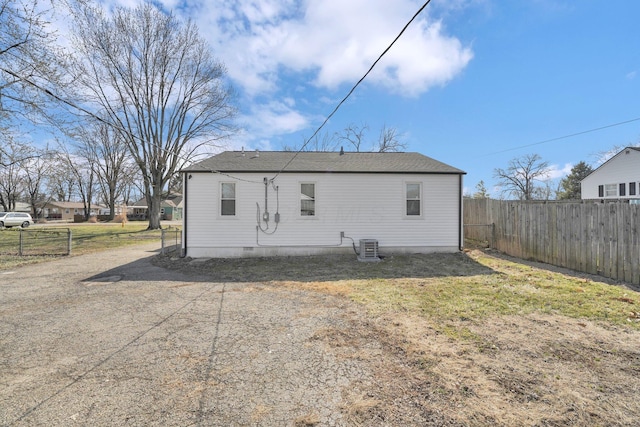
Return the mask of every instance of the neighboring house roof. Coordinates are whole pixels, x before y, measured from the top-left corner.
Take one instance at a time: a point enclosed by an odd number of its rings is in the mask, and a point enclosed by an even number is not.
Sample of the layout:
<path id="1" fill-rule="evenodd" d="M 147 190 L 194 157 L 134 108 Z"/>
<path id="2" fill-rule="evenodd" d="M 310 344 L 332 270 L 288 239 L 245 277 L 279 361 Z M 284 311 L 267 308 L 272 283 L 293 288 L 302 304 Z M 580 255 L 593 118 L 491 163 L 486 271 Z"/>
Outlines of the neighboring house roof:
<path id="1" fill-rule="evenodd" d="M 131 204 L 130 207 L 142 207 L 146 208 L 147 207 L 147 203 L 146 198 L 145 199 L 144 197 L 140 199 Z"/>
<path id="2" fill-rule="evenodd" d="M 84 209 L 84 204 L 81 202 L 64 202 L 50 201 L 46 203 L 45 207 L 52 207 L 50 206 L 66 209 Z M 93 209 L 100 208 L 104 208 L 105 206 L 98 204 L 92 204 L 91 207 Z"/>
<path id="3" fill-rule="evenodd" d="M 342 173 L 422 173 L 445 174 L 466 174 L 463 171 L 416 152 L 402 153 L 395 153 L 346 152 L 342 154 L 337 152 L 286 152 L 280 151 L 252 152 L 226 151 L 181 170 L 185 172 L 268 172 L 276 173 L 282 170 L 283 173 L 309 172 Z"/>
<path id="4" fill-rule="evenodd" d="M 183 199 L 182 194 L 178 193 L 173 193 L 163 196 L 161 203 L 161 207 L 173 207 L 171 208 L 180 207 Z M 130 207 L 141 208 L 148 208 L 146 198 L 143 197 L 139 200 L 133 203 Z"/>

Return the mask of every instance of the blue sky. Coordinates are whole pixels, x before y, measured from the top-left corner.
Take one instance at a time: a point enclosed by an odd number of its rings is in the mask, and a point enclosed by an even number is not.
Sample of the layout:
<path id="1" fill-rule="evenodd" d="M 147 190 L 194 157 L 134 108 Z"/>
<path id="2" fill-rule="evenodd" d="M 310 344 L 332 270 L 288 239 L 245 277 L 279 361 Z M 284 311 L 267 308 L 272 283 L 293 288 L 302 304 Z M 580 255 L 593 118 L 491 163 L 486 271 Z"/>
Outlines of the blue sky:
<path id="1" fill-rule="evenodd" d="M 598 1 L 594 0 L 433 0 L 373 72 L 323 129 L 329 133 L 338 132 L 351 123 L 369 125 L 368 140 L 373 143 L 383 125 L 396 128 L 409 151 L 417 151 L 466 171 L 465 188 L 472 193 L 480 179 L 498 197 L 492 170 L 506 167 L 510 159 L 535 152 L 554 167 L 551 178 L 560 178 L 581 159 L 595 165 L 600 152 L 640 142 L 640 120 L 571 138 L 527 147 L 523 146 L 640 117 L 640 2 L 625 0 Z M 237 91 L 240 122 L 244 130 L 228 143 L 228 148 L 279 150 L 285 145 L 300 145 L 320 124 L 420 7 L 423 1 L 390 0 L 156 0 L 162 7 L 197 23 L 218 59 L 227 65 L 230 80 Z M 104 5 L 136 5 L 136 0 L 107 0 Z"/>

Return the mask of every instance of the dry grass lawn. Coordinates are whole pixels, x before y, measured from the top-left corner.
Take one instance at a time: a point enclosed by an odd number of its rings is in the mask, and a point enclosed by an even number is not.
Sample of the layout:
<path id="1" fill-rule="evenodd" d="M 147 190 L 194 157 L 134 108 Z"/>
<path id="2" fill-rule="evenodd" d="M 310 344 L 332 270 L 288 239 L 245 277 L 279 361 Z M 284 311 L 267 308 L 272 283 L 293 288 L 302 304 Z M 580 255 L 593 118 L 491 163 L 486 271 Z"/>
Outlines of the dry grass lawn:
<path id="1" fill-rule="evenodd" d="M 192 261 L 160 256 L 155 262 L 166 267 L 203 275 L 214 281 L 260 282 L 273 287 L 290 287 L 344 296 L 361 304 L 367 315 L 353 313 L 347 329 L 317 331 L 315 338 L 340 357 L 348 357 L 367 362 L 375 374 L 375 383 L 357 384 L 345 392 L 345 417 L 354 425 L 587 426 L 636 426 L 640 417 L 640 296 L 636 290 L 618 284 L 606 283 L 596 278 L 506 258 L 495 253 L 473 250 L 463 254 L 439 254 L 388 257 L 379 263 L 358 263 L 354 257 L 321 257 Z M 297 425 L 313 425 L 312 415 L 296 421 Z"/>

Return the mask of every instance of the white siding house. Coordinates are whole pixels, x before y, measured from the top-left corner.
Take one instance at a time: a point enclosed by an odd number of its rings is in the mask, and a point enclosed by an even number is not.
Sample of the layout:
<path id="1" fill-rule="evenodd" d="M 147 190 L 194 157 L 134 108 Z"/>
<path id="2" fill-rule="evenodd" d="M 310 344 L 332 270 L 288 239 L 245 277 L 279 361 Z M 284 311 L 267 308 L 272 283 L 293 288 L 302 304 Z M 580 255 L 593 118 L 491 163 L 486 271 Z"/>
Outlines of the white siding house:
<path id="1" fill-rule="evenodd" d="M 183 254 L 192 257 L 225 257 L 303 255 L 323 253 L 353 253 L 353 245 L 358 246 L 360 239 L 377 239 L 379 254 L 400 253 L 452 252 L 462 249 L 462 171 L 417 153 L 397 153 L 257 152 L 223 152 L 182 171 L 184 180 Z"/>
<path id="2" fill-rule="evenodd" d="M 636 147 L 627 147 L 608 160 L 581 181 L 581 199 L 640 199 L 640 148 Z"/>

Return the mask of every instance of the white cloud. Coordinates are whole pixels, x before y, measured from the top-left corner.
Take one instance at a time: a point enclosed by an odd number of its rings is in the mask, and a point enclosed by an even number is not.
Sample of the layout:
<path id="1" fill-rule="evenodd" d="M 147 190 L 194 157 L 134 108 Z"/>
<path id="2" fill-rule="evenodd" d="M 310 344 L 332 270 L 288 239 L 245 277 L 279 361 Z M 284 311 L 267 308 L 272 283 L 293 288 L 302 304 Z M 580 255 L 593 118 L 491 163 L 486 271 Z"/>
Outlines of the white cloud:
<path id="1" fill-rule="evenodd" d="M 344 83 L 355 83 L 389 44 L 415 12 L 417 6 L 412 0 L 348 0 L 301 1 L 297 0 L 241 0 L 229 2 L 219 0 L 205 4 L 201 2 L 196 6 L 197 14 L 194 18 L 198 23 L 202 33 L 216 49 L 218 55 L 228 67 L 230 76 L 251 94 L 275 91 L 281 82 L 283 72 L 310 73 L 309 82 L 321 87 L 333 89 Z M 417 95 L 436 85 L 445 84 L 463 69 L 472 58 L 472 50 L 453 37 L 446 35 L 442 23 L 429 18 L 426 9 L 389 52 L 369 81 L 406 95 Z"/>
<path id="2" fill-rule="evenodd" d="M 247 141 L 265 141 L 274 136 L 293 133 L 309 126 L 309 117 L 302 114 L 291 96 L 311 85 L 323 89 L 337 89 L 340 85 L 353 85 L 386 48 L 416 11 L 419 5 L 415 0 L 210 0 L 156 0 L 164 9 L 197 23 L 201 34 L 211 45 L 216 57 L 226 65 L 229 75 L 254 104 L 244 119 Z M 461 72 L 473 57 L 472 49 L 447 32 L 443 22 L 431 17 L 431 12 L 450 13 L 450 8 L 428 6 L 380 62 L 365 82 L 370 85 L 376 85 L 390 92 L 407 96 L 417 96 L 435 86 L 444 85 Z M 142 0 L 98 0 L 108 9 L 118 6 L 135 7 Z M 281 100 L 258 105 L 259 94 Z M 482 0 L 456 0 L 457 7 Z M 316 99 L 323 103 L 336 96 L 329 94 Z"/>
<path id="3" fill-rule="evenodd" d="M 564 166 L 556 165 L 551 165 L 546 179 L 553 180 L 565 177 L 571 173 L 571 169 L 573 168 L 573 164 L 567 162 Z"/>
<path id="4" fill-rule="evenodd" d="M 309 124 L 308 119 L 299 112 L 295 110 L 294 106 L 289 99 L 288 103 L 274 101 L 266 104 L 257 104 L 250 110 L 250 115 L 240 119 L 240 121 L 245 123 L 245 126 L 248 132 L 256 137 L 267 138 L 276 135 L 288 134 L 296 132 L 305 128 Z"/>

